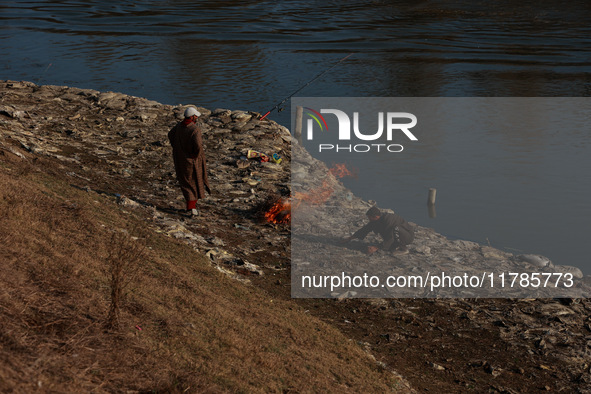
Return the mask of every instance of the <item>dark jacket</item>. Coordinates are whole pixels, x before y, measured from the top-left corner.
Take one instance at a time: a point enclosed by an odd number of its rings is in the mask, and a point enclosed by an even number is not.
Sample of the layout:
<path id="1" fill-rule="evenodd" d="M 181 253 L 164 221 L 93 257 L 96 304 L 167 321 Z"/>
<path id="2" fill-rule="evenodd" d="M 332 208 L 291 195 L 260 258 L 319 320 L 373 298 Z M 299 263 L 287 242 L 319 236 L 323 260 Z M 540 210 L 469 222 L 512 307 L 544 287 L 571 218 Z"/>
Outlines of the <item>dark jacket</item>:
<path id="1" fill-rule="evenodd" d="M 400 246 L 400 244 L 406 245 L 411 243 L 414 238 L 414 229 L 407 221 L 397 214 L 391 213 L 382 213 L 379 219 L 375 221 L 371 221 L 363 227 L 353 234 L 352 238 L 364 239 L 370 232 L 378 233 L 383 239 L 382 249 L 387 250 Z"/>

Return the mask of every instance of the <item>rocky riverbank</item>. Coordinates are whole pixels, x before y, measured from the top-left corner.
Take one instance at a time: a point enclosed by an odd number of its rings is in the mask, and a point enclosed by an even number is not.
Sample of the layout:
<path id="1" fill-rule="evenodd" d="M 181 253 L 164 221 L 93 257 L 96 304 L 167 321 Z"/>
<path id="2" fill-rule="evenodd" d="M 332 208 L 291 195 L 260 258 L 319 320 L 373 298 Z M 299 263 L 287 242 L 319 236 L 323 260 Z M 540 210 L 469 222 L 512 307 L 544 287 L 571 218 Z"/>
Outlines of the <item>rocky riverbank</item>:
<path id="1" fill-rule="evenodd" d="M 200 202 L 201 216 L 194 220 L 183 216 L 183 200 L 176 183 L 166 134 L 178 120 L 185 106 L 170 106 L 123 94 L 54 86 L 39 86 L 27 82 L 5 81 L 0 84 L 0 150 L 29 162 L 41 157 L 55 159 L 63 176 L 77 187 L 116 199 L 123 209 L 145 218 L 147 225 L 157 231 L 185 241 L 209 258 L 217 269 L 237 279 L 262 288 L 275 297 L 290 299 L 291 231 L 289 224 L 266 222 L 264 215 L 273 203 L 291 194 L 290 184 L 292 156 L 290 131 L 271 120 L 259 121 L 258 114 L 249 111 L 199 108 L 213 194 Z M 424 270 L 426 266 L 475 268 L 492 265 L 507 270 L 530 270 L 571 273 L 578 280 L 575 293 L 563 299 L 480 300 L 472 299 L 347 299 L 343 293 L 328 294 L 341 300 L 293 300 L 365 346 L 379 361 L 401 373 L 415 388 L 449 392 L 462 391 L 536 392 L 540 390 L 590 393 L 591 302 L 581 296 L 588 294 L 588 280 L 575 268 L 555 267 L 548 261 L 530 256 L 515 256 L 490 247 L 464 241 L 452 241 L 429 229 L 417 226 L 417 238 L 409 254 L 397 262 L 406 269 Z M 308 210 L 316 219 L 306 225 L 315 238 L 305 238 L 299 247 L 322 260 L 341 247 L 336 242 L 343 230 L 357 225 L 369 204 L 352 196 L 332 203 L 347 209 L 348 215 L 336 215 L 329 209 L 311 205 Z M 347 192 L 322 164 L 307 157 L 305 162 L 297 165 L 294 175 L 314 180 L 301 191 L 315 191 L 327 177 L 336 196 L 346 196 Z M 249 150 L 282 156 L 281 163 L 245 159 Z M 364 259 L 360 244 L 345 250 L 354 260 Z M 379 255 L 371 259 L 390 269 L 391 259 Z"/>
<path id="2" fill-rule="evenodd" d="M 434 298 L 585 298 L 591 296 L 590 280 L 577 267 L 556 265 L 542 255 L 515 255 L 489 246 L 463 240 L 450 240 L 430 229 L 414 224 L 416 238 L 410 246 L 410 254 L 397 257 L 388 252 L 381 251 L 371 256 L 365 254 L 368 242 L 353 242 L 345 244 L 341 241 L 342 237 L 366 224 L 365 213 L 372 204 L 355 197 L 334 176 L 335 171 L 328 171 L 296 143 L 292 146 L 294 159 L 292 165 L 294 204 L 294 220 L 292 228 L 292 270 L 294 295 L 313 297 L 344 297 L 403 298 L 425 297 Z M 345 273 L 347 278 L 359 278 L 359 283 L 368 282 L 360 285 L 337 289 L 326 286 L 301 286 L 303 276 L 310 283 L 310 275 L 317 279 L 329 277 L 335 285 L 343 281 L 341 273 Z M 380 243 L 381 239 L 376 236 L 368 240 L 375 245 Z M 386 278 L 396 279 L 396 283 L 386 287 Z M 368 280 L 360 281 L 366 274 L 374 279 L 372 286 Z M 392 207 L 384 207 L 387 212 Z"/>

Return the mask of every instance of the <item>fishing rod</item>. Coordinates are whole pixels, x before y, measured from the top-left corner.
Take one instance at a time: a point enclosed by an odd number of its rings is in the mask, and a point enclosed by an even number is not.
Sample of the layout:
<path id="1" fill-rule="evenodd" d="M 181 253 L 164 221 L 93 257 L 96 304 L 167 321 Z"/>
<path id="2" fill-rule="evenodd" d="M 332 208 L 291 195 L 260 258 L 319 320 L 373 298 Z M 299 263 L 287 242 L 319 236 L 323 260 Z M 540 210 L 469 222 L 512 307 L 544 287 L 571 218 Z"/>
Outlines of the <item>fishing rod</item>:
<path id="1" fill-rule="evenodd" d="M 279 107 L 293 96 L 316 80 L 336 66 L 354 54 L 352 53 L 344 57 L 327 69 L 322 72 L 309 81 L 290 95 L 285 98 L 280 102 L 272 108 L 264 115 L 258 120 L 262 120 L 266 118 L 271 112 Z"/>

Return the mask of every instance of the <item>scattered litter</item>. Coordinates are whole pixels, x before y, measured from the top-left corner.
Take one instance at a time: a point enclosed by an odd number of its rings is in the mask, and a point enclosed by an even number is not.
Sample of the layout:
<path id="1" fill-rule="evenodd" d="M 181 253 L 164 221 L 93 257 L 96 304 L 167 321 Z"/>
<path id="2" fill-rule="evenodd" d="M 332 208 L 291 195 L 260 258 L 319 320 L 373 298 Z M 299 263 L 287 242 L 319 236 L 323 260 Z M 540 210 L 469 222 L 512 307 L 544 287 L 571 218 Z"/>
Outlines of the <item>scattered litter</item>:
<path id="1" fill-rule="evenodd" d="M 277 153 L 273 153 L 271 157 L 272 161 L 277 164 L 279 164 L 281 163 L 283 159 Z"/>
<path id="2" fill-rule="evenodd" d="M 248 150 L 247 154 L 247 158 L 250 159 L 258 158 L 262 162 L 268 162 L 269 160 L 269 156 L 261 152 L 256 151 L 252 150 Z"/>
<path id="3" fill-rule="evenodd" d="M 262 163 L 268 162 L 272 162 L 278 164 L 280 164 L 283 160 L 281 156 L 276 153 L 272 153 L 270 156 L 264 153 L 253 150 L 248 150 L 247 155 L 247 159 L 259 159 Z"/>

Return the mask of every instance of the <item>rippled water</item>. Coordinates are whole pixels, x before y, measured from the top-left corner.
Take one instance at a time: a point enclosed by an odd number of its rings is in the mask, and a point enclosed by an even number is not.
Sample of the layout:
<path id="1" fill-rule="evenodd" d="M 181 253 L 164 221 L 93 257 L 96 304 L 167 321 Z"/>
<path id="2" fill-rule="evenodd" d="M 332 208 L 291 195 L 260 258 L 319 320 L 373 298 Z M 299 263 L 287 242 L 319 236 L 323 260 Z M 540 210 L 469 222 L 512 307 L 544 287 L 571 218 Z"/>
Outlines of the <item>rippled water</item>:
<path id="1" fill-rule="evenodd" d="M 190 1 L 3 1 L 0 5 L 0 78 L 29 80 L 42 84 L 54 84 L 123 92 L 170 104 L 191 103 L 208 107 L 254 110 L 263 113 L 350 52 L 354 55 L 301 91 L 300 96 L 389 96 L 408 97 L 441 96 L 591 96 L 591 2 L 587 1 L 411 1 Z M 591 274 L 591 267 L 584 244 L 591 217 L 586 197 L 591 191 L 590 130 L 569 131 L 559 138 L 517 128 L 496 138 L 483 153 L 482 139 L 473 139 L 475 153 L 434 167 L 418 160 L 406 164 L 406 173 L 392 181 L 405 184 L 394 200 L 398 210 L 408 218 L 450 236 L 455 236 L 545 255 L 562 264 L 578 265 Z M 425 217 L 424 191 L 436 183 L 439 191 L 437 219 Z M 486 193 L 482 188 L 482 172 L 495 174 L 496 192 Z M 289 104 L 283 112 L 273 112 L 270 117 L 289 127 Z M 477 190 L 477 198 L 464 202 L 459 191 Z M 482 160 L 483 155 L 499 156 L 498 160 Z M 489 166 L 479 173 L 469 170 Z M 442 150 L 432 157 L 445 156 Z"/>

